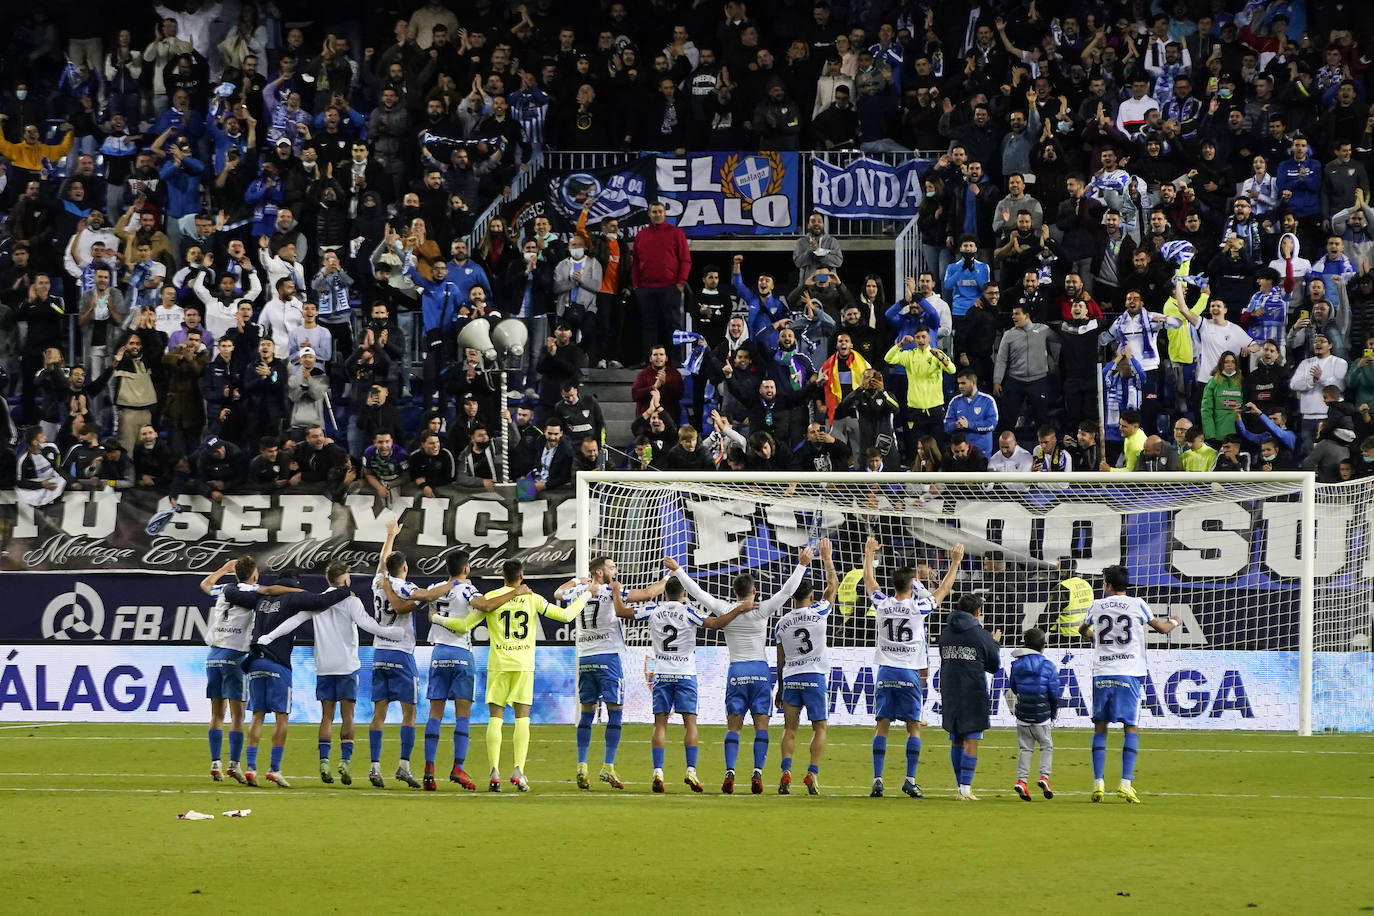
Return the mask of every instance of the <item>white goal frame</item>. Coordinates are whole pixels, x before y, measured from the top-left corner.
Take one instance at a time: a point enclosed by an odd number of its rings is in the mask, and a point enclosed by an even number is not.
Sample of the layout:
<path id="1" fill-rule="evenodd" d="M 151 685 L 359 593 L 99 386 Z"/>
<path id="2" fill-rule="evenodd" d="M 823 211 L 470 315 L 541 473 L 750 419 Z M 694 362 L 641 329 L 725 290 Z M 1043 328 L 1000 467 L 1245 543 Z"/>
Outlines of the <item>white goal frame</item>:
<path id="1" fill-rule="evenodd" d="M 1186 485 L 1288 483 L 1301 498 L 1301 555 L 1300 559 L 1298 735 L 1312 735 L 1315 568 L 1316 564 L 1316 479 L 1311 471 L 1188 473 L 1151 474 L 1111 472 L 1085 472 L 1062 475 L 1039 473 L 861 473 L 855 472 L 805 473 L 783 472 L 710 472 L 687 474 L 634 471 L 591 471 L 578 473 L 575 483 L 577 523 L 575 539 L 575 576 L 584 574 L 590 560 L 590 535 L 591 483 L 671 485 L 674 481 L 707 484 L 832 484 L 862 485 L 949 484 L 986 485 L 990 483 L 1048 485 L 1067 478 L 1075 484 L 1147 486 L 1152 483 Z"/>

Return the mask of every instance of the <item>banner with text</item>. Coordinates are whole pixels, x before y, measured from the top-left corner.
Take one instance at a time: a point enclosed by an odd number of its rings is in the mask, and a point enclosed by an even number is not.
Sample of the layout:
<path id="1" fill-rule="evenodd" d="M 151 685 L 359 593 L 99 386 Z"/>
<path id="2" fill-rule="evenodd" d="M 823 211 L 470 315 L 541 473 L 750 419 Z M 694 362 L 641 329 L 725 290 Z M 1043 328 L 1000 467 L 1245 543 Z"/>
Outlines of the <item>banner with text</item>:
<path id="1" fill-rule="evenodd" d="M 833 164 L 818 156 L 812 160 L 812 208 L 827 216 L 853 218 L 908 220 L 915 216 L 923 195 L 922 176 L 934 163 L 929 159 L 911 159 L 895 164 L 864 157 L 856 159 L 843 166 Z"/>
<path id="2" fill-rule="evenodd" d="M 186 647 L 0 646 L 0 722 L 109 721 L 202 722 L 205 714 L 205 650 Z M 1200 730 L 1296 730 L 1298 652 L 1152 651 L 1142 706 L 1142 726 Z M 1374 731 L 1374 656 L 1367 653 L 1315 653 L 1314 730 Z M 832 649 L 830 659 L 828 722 L 835 725 L 872 725 L 874 666 L 872 649 Z M 571 725 L 577 716 L 575 649 L 566 646 L 542 648 L 538 653 L 532 719 L 538 723 Z M 1073 650 L 1049 655 L 1060 669 L 1064 700 L 1055 727 L 1088 728 L 1091 702 L 1091 655 Z M 700 722 L 723 725 L 728 650 L 711 646 L 697 650 Z M 626 721 L 652 722 L 647 649 L 631 648 L 624 658 Z M 292 721 L 318 722 L 313 655 L 308 647 L 300 647 L 293 656 Z M 1011 654 L 1005 651 L 1000 670 L 987 681 L 993 727 L 1009 729 L 1015 725 L 1005 697 Z M 358 720 L 370 718 L 370 647 L 360 649 Z M 477 678 L 473 724 L 485 723 L 486 646 L 475 647 Z M 938 658 L 932 653 L 931 686 L 924 704 L 924 719 L 938 728 L 940 721 Z M 431 649 L 421 646 L 415 652 L 424 691 Z M 399 710 L 393 708 L 390 721 L 399 722 Z M 1351 696 L 1365 697 L 1365 702 L 1351 703 Z"/>
<path id="3" fill-rule="evenodd" d="M 796 152 L 709 152 L 678 155 L 651 155 L 619 165 L 583 170 L 544 170 L 506 211 L 510 224 L 519 230 L 538 216 L 548 217 L 554 232 L 572 232 L 586 200 L 593 200 L 587 223 L 593 227 L 608 216 L 619 218 L 622 231 L 632 234 L 647 224 L 647 204 L 656 201 L 664 203 L 669 220 L 690 237 L 789 234 L 797 232 L 800 202 L 799 158 Z"/>
<path id="4" fill-rule="evenodd" d="M 395 546 L 407 554 L 413 578 L 443 576 L 447 556 L 457 549 L 470 552 L 475 577 L 499 576 L 500 564 L 511 557 L 524 561 L 527 577 L 566 576 L 572 565 L 576 507 L 571 491 L 522 503 L 483 493 L 430 498 L 394 495 L 388 503 L 368 495 L 352 495 L 337 503 L 321 495 L 290 493 L 225 496 L 221 503 L 197 496 L 181 496 L 182 507 L 157 535 L 145 531 L 152 516 L 170 506 L 166 497 L 144 490 L 68 492 L 58 504 L 37 508 L 15 501 L 12 493 L 0 493 L 0 570 L 75 571 L 127 571 L 206 574 L 245 552 L 253 554 L 265 574 L 292 567 L 319 572 L 330 560 L 345 560 L 361 573 L 375 570 L 388 517 L 400 516 L 403 527 Z"/>
<path id="5" fill-rule="evenodd" d="M 199 587 L 203 577 L 195 575 L 84 572 L 73 574 L 0 573 L 0 593 L 6 596 L 5 608 L 0 614 L 0 643 L 116 643 L 128 645 L 180 643 L 201 646 L 205 645 L 212 601 Z M 542 644 L 570 644 L 574 626 L 540 616 Z M 352 578 L 352 590 L 369 609 L 374 604 L 371 592 L 372 569 L 359 569 Z M 551 601 L 562 578 L 530 579 L 532 590 Z M 431 625 L 425 613 L 411 615 L 419 640 L 426 640 Z M 323 591 L 326 587 L 323 575 L 303 575 L 302 587 L 310 591 Z M 482 592 L 502 587 L 499 579 L 478 579 L 473 581 Z M 430 577 L 414 576 L 416 583 L 426 588 L 433 583 Z M 301 631 L 304 638 L 312 638 L 312 626 L 307 622 Z M 271 584 L 272 576 L 265 576 L 263 584 Z M 362 633 L 362 641 L 370 643 L 370 637 Z"/>

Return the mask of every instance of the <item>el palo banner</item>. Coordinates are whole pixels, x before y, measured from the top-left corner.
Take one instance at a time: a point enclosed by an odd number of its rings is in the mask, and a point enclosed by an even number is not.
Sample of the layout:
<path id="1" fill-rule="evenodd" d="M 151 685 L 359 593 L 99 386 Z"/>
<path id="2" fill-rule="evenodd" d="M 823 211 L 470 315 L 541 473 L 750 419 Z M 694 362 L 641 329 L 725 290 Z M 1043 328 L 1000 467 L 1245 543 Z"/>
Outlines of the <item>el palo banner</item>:
<path id="1" fill-rule="evenodd" d="M 823 215 L 836 217 L 904 220 L 914 218 L 923 195 L 922 177 L 934 162 L 924 159 L 910 159 L 898 164 L 888 163 L 866 157 L 860 157 L 843 166 L 832 164 L 819 155 L 812 160 L 812 207 Z"/>
<path id="2" fill-rule="evenodd" d="M 622 164 L 587 170 L 543 170 L 514 203 L 507 217 L 518 230 L 538 216 L 549 217 L 554 232 L 572 232 L 586 200 L 593 200 L 587 223 L 593 226 L 609 216 L 620 219 L 622 231 L 632 234 L 647 224 L 647 204 L 657 201 L 665 204 L 669 219 L 690 237 L 789 234 L 797 232 L 800 206 L 799 158 L 797 152 L 699 152 L 681 155 L 649 155 Z"/>

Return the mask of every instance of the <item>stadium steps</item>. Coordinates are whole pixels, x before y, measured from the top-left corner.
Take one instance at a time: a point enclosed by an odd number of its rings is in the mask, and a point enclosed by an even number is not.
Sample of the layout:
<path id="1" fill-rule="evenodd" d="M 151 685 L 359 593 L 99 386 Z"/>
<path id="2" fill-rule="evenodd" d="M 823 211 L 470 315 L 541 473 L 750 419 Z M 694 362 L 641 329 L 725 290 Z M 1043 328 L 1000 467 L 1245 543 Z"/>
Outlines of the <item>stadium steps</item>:
<path id="1" fill-rule="evenodd" d="M 594 397 L 600 405 L 607 428 L 606 444 L 622 450 L 633 442 L 631 427 L 636 415 L 635 404 L 631 397 L 631 386 L 637 373 L 635 370 L 623 369 L 617 370 L 592 368 L 587 370 L 582 394 Z"/>

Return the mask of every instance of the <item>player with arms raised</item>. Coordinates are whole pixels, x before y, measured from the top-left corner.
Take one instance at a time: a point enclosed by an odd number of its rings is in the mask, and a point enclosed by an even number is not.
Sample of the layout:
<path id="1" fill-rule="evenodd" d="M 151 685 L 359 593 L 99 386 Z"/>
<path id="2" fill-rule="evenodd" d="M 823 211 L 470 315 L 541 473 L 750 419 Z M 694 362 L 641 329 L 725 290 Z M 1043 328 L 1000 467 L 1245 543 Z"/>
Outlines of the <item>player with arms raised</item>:
<path id="1" fill-rule="evenodd" d="M 256 641 L 259 647 L 267 647 L 313 618 L 316 696 L 322 707 L 318 741 L 321 781 L 327 784 L 333 783 L 330 767 L 333 722 L 336 706 L 341 716 L 341 760 L 338 771 L 343 785 L 351 785 L 351 760 L 354 736 L 354 711 L 357 693 L 357 674 L 360 666 L 358 631 L 359 627 L 374 635 L 396 640 L 403 636 L 401 626 L 383 627 L 369 615 L 361 600 L 350 592 L 343 599 L 321 610 L 302 610 Z M 349 589 L 351 582 L 348 563 L 336 559 L 326 567 L 325 578 L 331 588 Z"/>
<path id="2" fill-rule="evenodd" d="M 1129 803 L 1141 802 L 1131 783 L 1138 753 L 1138 722 L 1143 683 L 1148 672 L 1147 663 L 1146 628 L 1166 634 L 1181 624 L 1180 618 L 1157 619 L 1142 599 L 1126 594 L 1129 586 L 1127 569 L 1122 566 L 1110 566 L 1102 572 L 1106 595 L 1094 601 L 1079 629 L 1080 635 L 1091 639 L 1094 651 L 1092 720 L 1094 727 L 1091 752 L 1094 775 L 1093 802 L 1103 801 L 1107 727 L 1113 722 L 1121 722 L 1124 728 L 1121 781 L 1117 795 Z"/>
<path id="3" fill-rule="evenodd" d="M 475 791 L 475 784 L 463 768 L 469 747 L 471 706 L 475 696 L 475 666 L 469 632 L 456 632 L 432 623 L 428 636 L 434 647 L 429 672 L 426 694 L 429 704 L 424 737 L 425 763 L 423 786 L 426 791 L 436 791 L 435 765 L 441 725 L 448 700 L 453 699 L 455 714 L 453 737 L 454 761 L 448 778 L 468 791 Z M 458 551 L 446 557 L 446 569 L 450 577 L 426 590 L 418 590 L 410 596 L 414 602 L 436 604 L 430 615 L 460 621 L 474 611 L 484 612 L 493 610 L 515 593 L 507 592 L 502 600 L 486 599 L 470 580 L 470 557 L 466 551 Z"/>
<path id="4" fill-rule="evenodd" d="M 247 591 L 257 590 L 258 571 L 254 557 L 247 555 L 227 562 L 202 580 L 200 590 L 216 599 L 209 616 L 206 640 L 210 650 L 206 660 L 207 696 L 210 702 L 210 719 L 208 734 L 211 759 L 211 779 L 221 781 L 225 772 L 221 762 L 224 717 L 227 708 L 230 718 L 230 760 L 227 772 L 230 777 L 243 784 L 246 780 L 240 764 L 244 742 L 245 705 L 247 701 L 247 684 L 241 662 L 247 657 L 253 632 L 254 610 L 230 603 L 223 594 L 228 586 L 217 584 L 220 578 L 233 571 L 240 589 Z M 264 591 L 274 595 L 283 593 L 275 585 Z"/>
<path id="5" fill-rule="evenodd" d="M 766 644 L 767 625 L 772 615 L 781 611 L 801 580 L 811 557 L 810 549 L 803 549 L 805 557 L 773 597 L 759 604 L 759 613 L 746 615 L 724 631 L 730 659 L 725 699 L 727 723 L 724 751 L 726 773 L 722 786 L 722 793 L 733 794 L 740 733 L 745 711 L 752 714 L 755 730 L 753 748 L 752 794 L 761 794 L 763 790 L 762 776 L 769 743 L 768 728 L 773 696 Z M 665 562 L 681 583 L 690 597 L 708 611 L 718 615 L 725 613 L 734 605 L 705 593 L 670 557 Z M 749 572 L 735 576 L 732 587 L 736 602 L 757 599 L 755 581 Z"/>
<path id="6" fill-rule="evenodd" d="M 828 686 L 829 664 L 827 654 L 827 618 L 839 587 L 839 580 L 833 561 L 831 541 L 822 538 L 818 545 L 826 576 L 826 586 L 823 599 L 813 602 L 815 588 L 804 582 L 793 592 L 793 608 L 780 619 L 775 629 L 778 681 L 777 703 L 784 709 L 784 729 L 779 794 L 790 794 L 792 756 L 796 740 L 801 710 L 805 708 L 813 729 L 808 770 L 803 780 L 809 794 L 819 794 L 819 766 L 825 750 L 829 699 Z"/>
<path id="7" fill-rule="evenodd" d="M 876 615 L 875 685 L 874 694 L 876 727 L 872 745 L 874 779 L 870 797 L 881 797 L 884 792 L 883 774 L 889 728 L 894 719 L 903 719 L 906 726 L 906 776 L 901 789 L 908 797 L 921 798 L 922 793 L 915 779 L 921 747 L 920 724 L 928 674 L 928 642 L 925 618 L 949 595 L 964 551 L 963 544 L 955 544 L 951 552 L 950 567 L 933 593 L 915 582 L 914 570 L 908 567 L 896 569 L 891 576 L 893 590 L 890 595 L 880 591 L 874 571 L 874 558 L 881 545 L 874 537 L 866 540 L 864 556 L 864 583 Z"/>
<path id="8" fill-rule="evenodd" d="M 414 789 L 422 786 L 410 768 L 418 692 L 418 671 L 414 656 L 416 641 L 412 613 L 421 604 L 412 598 L 419 589 L 407 580 L 408 566 L 405 554 L 391 549 L 402 526 L 393 518 L 387 522 L 386 534 L 373 584 L 373 611 L 378 622 L 384 626 L 402 626 L 401 639 L 376 638 L 374 642 L 371 697 L 375 707 L 369 730 L 370 769 L 369 780 L 374 787 L 385 788 L 380 765 L 385 721 L 391 701 L 399 702 L 403 716 L 400 731 L 400 758 L 395 776 Z"/>
<path id="9" fill-rule="evenodd" d="M 587 599 L 577 617 L 575 636 L 578 660 L 578 691 L 581 708 L 576 733 L 578 763 L 576 781 L 580 789 L 587 790 L 591 787 L 587 762 L 591 739 L 592 724 L 598 703 L 605 703 L 607 714 L 604 757 L 599 779 L 616 789 L 623 789 L 623 783 L 616 774 L 614 765 L 622 728 L 624 688 L 621 656 L 626 647 L 619 613 L 610 592 L 610 583 L 618 581 L 618 568 L 612 559 L 602 556 L 591 559 L 587 580 L 572 579 L 554 592 L 555 600 L 573 601 L 585 594 Z M 667 581 L 667 577 L 649 588 L 628 590 L 622 587 L 622 601 L 626 604 L 642 603 L 660 596 Z M 623 616 L 633 617 L 628 610 Z"/>
<path id="10" fill-rule="evenodd" d="M 655 664 L 652 697 L 654 724 L 652 736 L 653 792 L 662 794 L 665 789 L 663 771 L 668 718 L 676 711 L 683 719 L 686 768 L 684 782 L 697 794 L 704 790 L 695 770 L 698 756 L 696 649 L 697 626 L 718 629 L 755 607 L 752 597 L 746 597 L 722 615 L 709 617 L 683 601 L 686 592 L 681 576 L 667 581 L 664 592 L 665 601 L 630 611 L 624 603 L 620 590 L 613 581 L 611 591 L 617 614 L 649 621 L 651 642 L 655 653 Z M 665 563 L 673 570 L 677 564 L 668 558 Z"/>
<path id="11" fill-rule="evenodd" d="M 510 704 L 514 711 L 514 766 L 510 780 L 522 792 L 528 792 L 530 787 L 524 772 L 530 737 L 530 710 L 533 702 L 536 646 L 540 626 L 537 616 L 542 615 L 561 622 L 571 622 L 582 608 L 585 598 L 580 598 L 566 609 L 550 604 L 523 584 L 523 563 L 512 558 L 501 564 L 504 586 L 483 595 L 492 605 L 486 612 L 476 607 L 463 619 L 455 620 L 431 613 L 430 620 L 456 633 L 466 633 L 486 619 L 490 637 L 486 700 L 490 717 L 487 729 L 486 744 L 490 762 L 489 791 L 499 792 L 501 785 L 499 765 L 502 742 L 502 730 L 505 707 Z"/>

